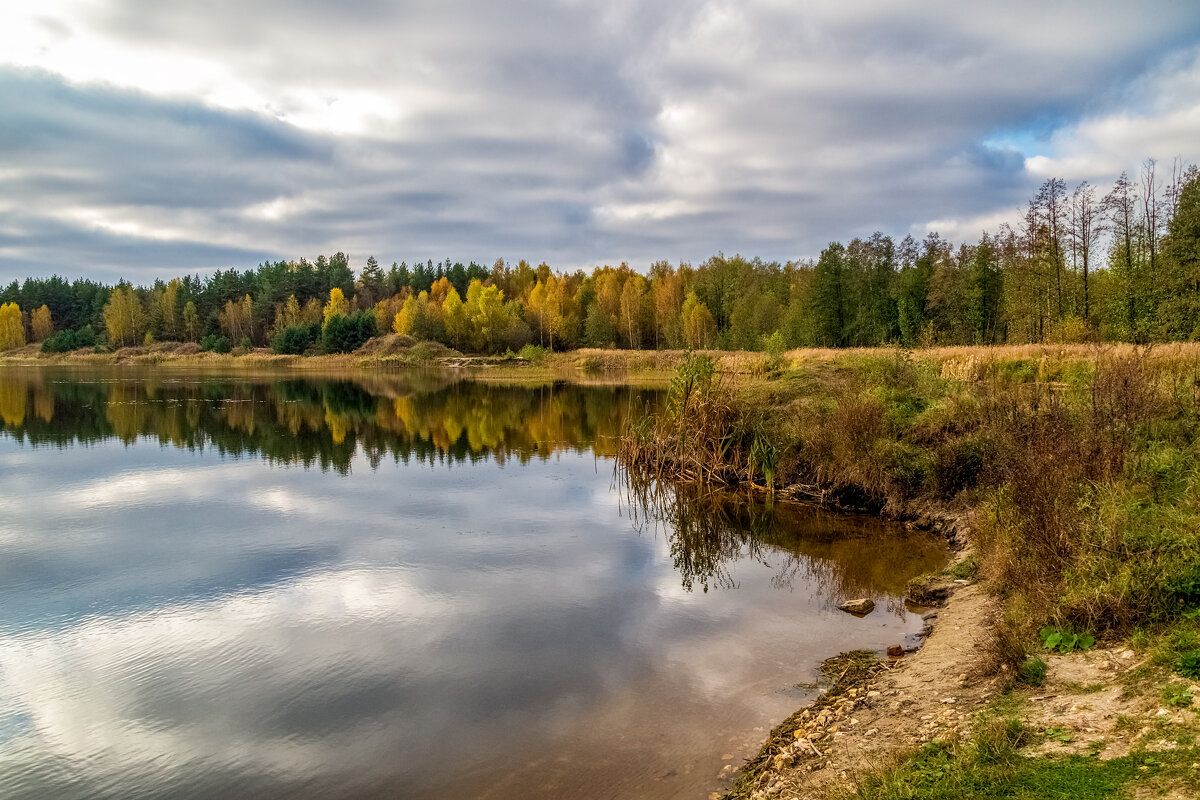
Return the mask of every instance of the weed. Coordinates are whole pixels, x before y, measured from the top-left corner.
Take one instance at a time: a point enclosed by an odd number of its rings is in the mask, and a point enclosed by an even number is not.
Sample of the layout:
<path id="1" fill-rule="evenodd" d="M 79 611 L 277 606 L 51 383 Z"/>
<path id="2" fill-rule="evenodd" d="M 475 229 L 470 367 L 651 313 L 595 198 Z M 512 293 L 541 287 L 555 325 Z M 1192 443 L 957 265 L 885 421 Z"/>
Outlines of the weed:
<path id="1" fill-rule="evenodd" d="M 1064 744 L 1070 743 L 1073 739 L 1073 735 L 1070 731 L 1058 726 L 1053 726 L 1045 729 L 1044 733 L 1047 739 L 1060 742 Z"/>
<path id="2" fill-rule="evenodd" d="M 1094 637 L 1088 633 L 1077 633 L 1061 630 L 1052 626 L 1041 628 L 1039 633 L 1045 649 L 1057 649 L 1061 654 L 1066 654 L 1075 650 L 1086 651 L 1091 649 L 1095 642 Z"/>
<path id="3" fill-rule="evenodd" d="M 1175 670 L 1180 674 L 1191 679 L 1200 679 L 1200 649 L 1193 649 L 1180 654 L 1175 666 Z"/>
<path id="4" fill-rule="evenodd" d="M 1193 695 L 1190 685 L 1183 683 L 1170 683 L 1163 687 L 1160 695 L 1164 704 L 1170 707 L 1181 708 L 1191 707 L 1193 700 Z"/>
<path id="5" fill-rule="evenodd" d="M 1047 672 L 1047 665 L 1045 661 L 1035 657 L 1027 659 L 1018 667 L 1017 676 L 1021 683 L 1030 686 L 1038 687 L 1044 684 Z"/>
<path id="6" fill-rule="evenodd" d="M 961 580 L 968 580 L 974 578 L 979 571 L 979 563 L 974 555 L 970 555 L 959 561 L 946 570 L 945 574 L 954 579 Z"/>

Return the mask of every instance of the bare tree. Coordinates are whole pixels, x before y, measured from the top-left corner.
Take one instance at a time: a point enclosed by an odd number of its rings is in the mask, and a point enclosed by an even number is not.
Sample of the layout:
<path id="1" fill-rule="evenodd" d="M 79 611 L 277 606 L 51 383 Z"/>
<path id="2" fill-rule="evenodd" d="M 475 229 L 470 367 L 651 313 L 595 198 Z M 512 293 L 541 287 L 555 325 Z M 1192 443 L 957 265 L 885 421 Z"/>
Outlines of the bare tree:
<path id="1" fill-rule="evenodd" d="M 1137 194 L 1134 184 L 1130 181 L 1127 172 L 1122 172 L 1113 188 L 1104 199 L 1103 207 L 1107 220 L 1107 225 L 1112 237 L 1112 246 L 1117 259 L 1124 271 L 1126 282 L 1126 312 L 1131 336 L 1137 339 L 1135 269 L 1133 248 L 1136 223 Z"/>
<path id="2" fill-rule="evenodd" d="M 1084 320 L 1090 320 L 1090 283 L 1091 257 L 1102 230 L 1100 211 L 1095 195 L 1095 188 L 1086 181 L 1082 181 L 1075 189 L 1070 200 L 1070 227 L 1069 236 L 1071 247 L 1073 270 L 1082 275 L 1082 306 Z"/>
<path id="3" fill-rule="evenodd" d="M 1056 298 L 1056 318 L 1063 317 L 1063 275 L 1065 264 L 1062 244 L 1068 201 L 1065 188 L 1065 181 L 1060 178 L 1049 178 L 1042 184 L 1033 202 L 1036 213 L 1043 228 L 1042 255 L 1048 263 L 1050 272 L 1053 276 Z"/>
<path id="4" fill-rule="evenodd" d="M 1162 230 L 1162 201 L 1159 196 L 1159 183 L 1156 176 L 1156 161 L 1152 157 L 1143 161 L 1141 175 L 1143 212 L 1141 221 L 1147 250 L 1149 275 L 1153 279 L 1157 274 L 1156 270 L 1159 238 Z"/>

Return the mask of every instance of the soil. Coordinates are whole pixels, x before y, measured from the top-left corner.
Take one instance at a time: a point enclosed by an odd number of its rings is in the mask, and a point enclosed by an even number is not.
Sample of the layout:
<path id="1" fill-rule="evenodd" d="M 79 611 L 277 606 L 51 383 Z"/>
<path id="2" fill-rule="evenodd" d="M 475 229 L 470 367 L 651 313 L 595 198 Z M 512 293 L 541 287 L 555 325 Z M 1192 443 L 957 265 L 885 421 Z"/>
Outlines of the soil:
<path id="1" fill-rule="evenodd" d="M 914 653 L 880 662 L 881 667 L 852 685 L 834 686 L 814 707 L 808 719 L 800 719 L 800 730 L 773 752 L 769 765 L 742 795 L 754 798 L 776 798 L 819 797 L 851 789 L 855 778 L 866 770 L 889 763 L 930 739 L 967 733 L 973 715 L 997 693 L 1000 677 L 981 678 L 974 675 L 992 602 L 978 585 L 959 584 L 946 607 L 934 610 L 933 629 L 924 646 Z M 821 713 L 821 707 L 830 708 L 828 715 Z"/>
<path id="2" fill-rule="evenodd" d="M 798 723 L 764 747 L 767 757 L 751 779 L 729 796 L 759 799 L 825 798 L 846 796 L 863 775 L 909 756 L 925 742 L 969 737 L 974 717 L 1013 683 L 1006 673 L 983 675 L 987 631 L 996 604 L 980 584 L 958 582 L 945 607 L 937 609 L 932 631 L 921 649 L 902 658 L 887 659 L 855 679 L 833 687 L 808 710 L 793 716 Z M 1181 691 L 1187 689 L 1200 702 L 1200 686 L 1154 666 L 1121 643 L 1084 652 L 1043 654 L 1048 673 L 1043 686 L 1011 691 L 1017 714 L 1035 742 L 1021 751 L 1028 756 L 1092 755 L 1105 760 L 1126 755 L 1135 749 L 1171 750 L 1200 736 L 1200 713 L 1193 704 L 1167 704 L 1162 688 L 1169 684 Z M 1185 785 L 1152 787 L 1154 797 L 1193 798 L 1200 787 L 1200 765 L 1195 765 L 1198 780 Z M 1141 787 L 1134 787 L 1134 797 L 1142 797 Z"/>

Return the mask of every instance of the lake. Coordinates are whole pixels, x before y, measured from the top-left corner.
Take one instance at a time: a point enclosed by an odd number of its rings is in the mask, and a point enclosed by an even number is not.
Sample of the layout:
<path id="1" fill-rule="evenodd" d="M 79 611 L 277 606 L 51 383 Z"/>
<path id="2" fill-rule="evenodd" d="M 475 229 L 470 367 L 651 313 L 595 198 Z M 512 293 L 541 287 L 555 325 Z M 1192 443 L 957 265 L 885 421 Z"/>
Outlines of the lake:
<path id="1" fill-rule="evenodd" d="M 819 662 L 841 651 L 901 644 L 922 626 L 901 600 L 907 579 L 945 563 L 945 545 L 876 520 L 732 495 L 695 495 L 661 486 L 631 492 L 613 465 L 622 426 L 662 400 L 655 389 L 561 385 L 510 388 L 430 373 L 201 373 L 179 369 L 6 368 L 0 374 L 0 797 L 11 798 L 702 798 L 726 785 L 717 775 L 755 752 L 769 729 L 813 696 Z M 835 609 L 849 596 L 873 596 L 879 607 L 861 619 Z"/>

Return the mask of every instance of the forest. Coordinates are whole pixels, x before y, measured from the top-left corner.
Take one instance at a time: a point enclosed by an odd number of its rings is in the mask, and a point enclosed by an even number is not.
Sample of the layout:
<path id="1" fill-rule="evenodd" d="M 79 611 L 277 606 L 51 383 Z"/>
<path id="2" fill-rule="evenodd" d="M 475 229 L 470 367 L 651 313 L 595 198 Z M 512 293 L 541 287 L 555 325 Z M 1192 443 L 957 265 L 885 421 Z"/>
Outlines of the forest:
<path id="1" fill-rule="evenodd" d="M 392 333 L 444 344 L 464 352 L 499 353 L 531 345 L 558 351 L 577 348 L 781 350 L 804 346 L 845 347 L 1107 341 L 1152 342 L 1200 339 L 1200 169 L 1176 161 L 1166 177 L 1149 158 L 1133 178 L 1123 172 L 1108 189 L 1051 177 L 1031 196 L 1020 222 L 957 244 L 931 232 L 923 240 L 881 234 L 829 244 L 817 258 L 779 263 L 718 254 L 699 264 L 656 262 L 644 273 L 626 264 L 566 272 L 541 263 L 495 261 L 490 268 L 474 262 L 395 262 L 387 269 L 371 256 L 356 273 L 346 254 L 261 263 L 257 268 L 218 270 L 206 277 L 184 276 L 146 286 L 32 277 L 0 290 L 0 351 L 40 342 L 44 352 L 146 345 L 160 341 L 196 342 L 203 351 L 270 347 L 277 353 L 351 352 L 373 336 Z"/>

